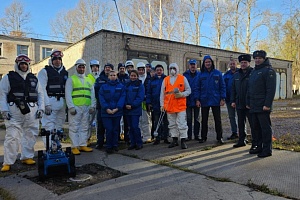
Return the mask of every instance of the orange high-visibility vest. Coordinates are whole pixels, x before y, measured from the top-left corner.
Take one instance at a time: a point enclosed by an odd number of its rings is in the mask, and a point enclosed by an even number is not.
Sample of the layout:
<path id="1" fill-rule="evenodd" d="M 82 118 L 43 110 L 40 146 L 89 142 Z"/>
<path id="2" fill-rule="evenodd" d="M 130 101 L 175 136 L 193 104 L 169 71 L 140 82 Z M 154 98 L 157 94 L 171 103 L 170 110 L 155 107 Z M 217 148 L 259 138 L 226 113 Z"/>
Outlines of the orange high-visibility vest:
<path id="1" fill-rule="evenodd" d="M 178 88 L 180 92 L 183 92 L 184 90 L 184 76 L 179 74 L 178 74 L 177 78 L 173 85 L 170 82 L 170 76 L 168 76 L 164 79 L 165 85 L 165 90 L 164 105 L 164 109 L 169 113 L 173 113 L 180 112 L 186 110 L 186 97 L 178 98 L 176 100 L 174 93 L 174 89 L 177 88 Z"/>

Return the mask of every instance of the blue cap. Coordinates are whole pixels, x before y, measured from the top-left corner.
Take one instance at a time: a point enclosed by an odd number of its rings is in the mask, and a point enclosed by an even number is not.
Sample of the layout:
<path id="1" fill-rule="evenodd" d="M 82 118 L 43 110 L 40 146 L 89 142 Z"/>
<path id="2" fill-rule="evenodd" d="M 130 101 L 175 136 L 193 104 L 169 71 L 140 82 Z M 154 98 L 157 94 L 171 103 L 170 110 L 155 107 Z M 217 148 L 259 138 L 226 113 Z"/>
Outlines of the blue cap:
<path id="1" fill-rule="evenodd" d="M 192 59 L 189 61 L 189 64 L 196 64 L 198 62 L 196 60 Z"/>
<path id="2" fill-rule="evenodd" d="M 212 59 L 210 55 L 205 55 L 203 59 L 203 62 L 207 59 L 213 60 Z"/>

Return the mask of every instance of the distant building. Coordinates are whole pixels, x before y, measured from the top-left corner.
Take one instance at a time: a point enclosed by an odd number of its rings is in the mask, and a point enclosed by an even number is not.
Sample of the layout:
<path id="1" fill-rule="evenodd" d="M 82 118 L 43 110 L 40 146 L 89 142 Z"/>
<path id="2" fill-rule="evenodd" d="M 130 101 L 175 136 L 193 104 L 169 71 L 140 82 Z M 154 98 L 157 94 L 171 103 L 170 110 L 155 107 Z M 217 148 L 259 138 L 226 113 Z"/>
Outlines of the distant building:
<path id="1" fill-rule="evenodd" d="M 4 35 L 0 35 L 0 79 L 5 74 L 14 69 L 14 62 L 17 55 L 22 54 L 26 54 L 32 59 L 31 64 L 37 63 L 50 55 L 52 49 L 56 49 L 63 50 L 71 44 L 71 43 L 62 42 L 45 40 L 30 38 L 10 36 Z"/>
<path id="2" fill-rule="evenodd" d="M 176 62 L 180 68 L 180 73 L 183 73 L 188 67 L 188 61 L 191 59 L 196 59 L 199 67 L 201 66 L 203 57 L 209 53 L 215 62 L 216 67 L 223 72 L 227 71 L 230 59 L 236 59 L 243 53 L 206 47 L 160 39 L 141 36 L 105 30 L 100 30 L 71 45 L 63 51 L 64 55 L 63 62 L 65 67 L 67 68 L 71 75 L 74 73 L 74 64 L 77 59 L 82 58 L 88 63 L 92 59 L 97 59 L 101 62 L 102 70 L 105 63 L 111 63 L 116 67 L 119 62 L 124 62 L 130 59 L 136 64 L 139 62 L 150 63 L 154 66 L 161 63 L 165 69 L 165 74 L 168 74 L 167 67 L 171 62 Z M 277 87 L 275 99 L 281 99 L 292 98 L 292 61 L 270 58 L 270 60 L 277 73 Z M 48 58 L 33 65 L 32 69 L 35 74 L 46 65 L 48 64 Z M 250 66 L 254 66 L 254 62 L 252 61 Z"/>

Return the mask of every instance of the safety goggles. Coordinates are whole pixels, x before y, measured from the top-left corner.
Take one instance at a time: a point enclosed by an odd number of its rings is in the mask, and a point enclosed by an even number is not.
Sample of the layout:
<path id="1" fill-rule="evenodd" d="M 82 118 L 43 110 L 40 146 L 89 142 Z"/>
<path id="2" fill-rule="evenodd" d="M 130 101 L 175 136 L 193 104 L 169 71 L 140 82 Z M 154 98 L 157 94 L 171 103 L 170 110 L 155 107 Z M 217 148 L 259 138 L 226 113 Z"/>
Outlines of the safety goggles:
<path id="1" fill-rule="evenodd" d="M 23 62 L 29 63 L 31 60 L 25 55 L 20 55 L 22 56 L 18 56 L 15 61 L 18 63 Z"/>
<path id="2" fill-rule="evenodd" d="M 177 68 L 173 67 L 168 68 L 171 70 L 172 69 L 177 70 L 175 69 Z"/>
<path id="3" fill-rule="evenodd" d="M 62 60 L 61 57 L 53 57 L 52 60 Z"/>
<path id="4" fill-rule="evenodd" d="M 60 51 L 56 51 L 52 53 L 51 56 L 52 57 L 63 57 L 63 53 Z"/>

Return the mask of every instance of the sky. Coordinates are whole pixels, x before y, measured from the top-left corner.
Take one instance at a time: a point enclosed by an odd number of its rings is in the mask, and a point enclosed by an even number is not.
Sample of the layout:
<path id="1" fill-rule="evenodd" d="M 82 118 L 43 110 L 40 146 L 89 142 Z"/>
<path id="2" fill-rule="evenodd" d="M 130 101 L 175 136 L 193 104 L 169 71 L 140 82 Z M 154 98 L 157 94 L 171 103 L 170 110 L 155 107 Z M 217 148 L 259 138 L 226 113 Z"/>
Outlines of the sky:
<path id="1" fill-rule="evenodd" d="M 71 9 L 75 7 L 79 0 L 53 0 L 49 1 L 35 0 L 21 0 L 25 7 L 26 11 L 30 12 L 31 16 L 31 23 L 27 25 L 31 28 L 32 35 L 28 35 L 28 37 L 44 39 L 49 40 L 62 40 L 62 38 L 55 38 L 49 36 L 53 35 L 51 31 L 50 21 L 55 18 L 57 13 L 61 11 Z M 286 12 L 282 8 L 282 0 L 258 0 L 258 6 L 262 8 L 268 8 L 273 11 L 277 11 Z M 5 8 L 8 7 L 14 0 L 2 0 L 0 8 L 0 18 L 4 18 Z M 206 41 L 201 38 L 201 45 L 207 46 L 210 41 Z M 117 3 L 120 4 L 128 0 L 117 0 Z M 111 1 L 112 5 L 114 6 L 113 0 L 102 0 L 105 1 Z M 124 32 L 129 32 L 125 26 L 124 28 Z M 208 21 L 204 24 L 210 24 Z M 205 27 L 204 30 L 205 32 Z"/>

